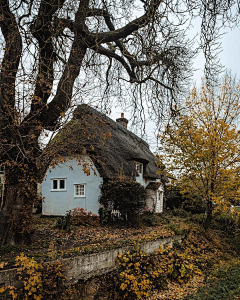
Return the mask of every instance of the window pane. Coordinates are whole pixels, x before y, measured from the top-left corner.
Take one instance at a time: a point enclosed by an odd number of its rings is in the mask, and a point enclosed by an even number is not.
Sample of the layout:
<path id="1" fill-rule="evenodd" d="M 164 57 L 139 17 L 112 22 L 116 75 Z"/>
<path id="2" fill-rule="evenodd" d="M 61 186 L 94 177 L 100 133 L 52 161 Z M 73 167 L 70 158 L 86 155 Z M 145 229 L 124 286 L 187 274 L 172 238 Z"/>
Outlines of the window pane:
<path id="1" fill-rule="evenodd" d="M 84 195 L 84 185 L 80 185 L 80 195 Z"/>
<path id="2" fill-rule="evenodd" d="M 78 196 L 84 196 L 85 194 L 85 185 L 81 184 L 77 184 L 76 186 L 75 184 L 75 195 Z"/>
<path id="3" fill-rule="evenodd" d="M 142 174 L 142 164 L 140 163 L 136 163 L 136 171 L 140 174 Z"/>
<path id="4" fill-rule="evenodd" d="M 58 180 L 53 180 L 53 189 L 57 189 L 57 186 Z"/>
<path id="5" fill-rule="evenodd" d="M 63 179 L 58 181 L 60 181 L 60 189 L 65 189 L 65 180 Z"/>

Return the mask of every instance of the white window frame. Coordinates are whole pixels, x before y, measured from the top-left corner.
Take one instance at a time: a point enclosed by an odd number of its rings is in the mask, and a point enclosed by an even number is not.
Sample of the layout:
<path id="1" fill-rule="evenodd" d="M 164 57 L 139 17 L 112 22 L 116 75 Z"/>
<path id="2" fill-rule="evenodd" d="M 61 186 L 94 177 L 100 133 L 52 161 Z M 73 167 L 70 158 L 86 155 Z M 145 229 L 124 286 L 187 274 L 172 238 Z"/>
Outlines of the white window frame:
<path id="1" fill-rule="evenodd" d="M 86 183 L 75 183 L 74 186 L 74 198 L 82 198 L 86 197 Z M 76 190 L 78 185 L 80 185 L 84 187 L 84 194 L 82 195 L 77 195 Z"/>
<path id="2" fill-rule="evenodd" d="M 135 162 L 135 165 L 137 173 L 142 175 L 143 173 L 143 164 L 139 162 Z M 140 172 L 139 169 L 138 168 L 140 168 Z"/>
<path id="3" fill-rule="evenodd" d="M 66 186 L 66 178 L 51 178 L 51 191 L 54 192 L 62 192 L 67 191 Z M 53 184 L 54 180 L 57 180 L 57 189 L 55 189 L 53 188 Z M 63 180 L 64 180 L 64 188 L 60 188 L 60 181 Z"/>

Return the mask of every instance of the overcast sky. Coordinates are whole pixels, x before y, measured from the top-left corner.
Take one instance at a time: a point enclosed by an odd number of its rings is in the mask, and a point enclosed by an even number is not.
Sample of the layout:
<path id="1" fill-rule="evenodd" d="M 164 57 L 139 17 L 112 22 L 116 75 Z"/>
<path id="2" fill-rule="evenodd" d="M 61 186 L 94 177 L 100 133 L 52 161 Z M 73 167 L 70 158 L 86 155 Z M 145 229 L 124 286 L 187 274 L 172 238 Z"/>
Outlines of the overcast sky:
<path id="1" fill-rule="evenodd" d="M 221 64 L 225 67 L 226 70 L 231 71 L 232 75 L 236 75 L 240 78 L 240 28 L 236 28 L 231 30 L 224 30 L 226 33 L 222 37 L 222 51 L 219 55 L 220 60 Z M 195 60 L 194 64 L 194 68 L 199 69 L 194 72 L 193 82 L 198 88 L 201 84 L 201 79 L 204 75 L 203 71 L 204 67 L 204 59 L 203 54 L 199 54 Z M 150 145 L 152 151 L 156 151 L 157 147 L 157 141 L 155 135 L 156 131 L 155 126 L 153 122 L 147 124 L 146 129 L 147 127 L 147 140 Z M 130 112 L 122 111 L 121 107 L 116 107 L 118 108 L 114 108 L 110 116 L 114 120 L 120 117 L 120 113 L 124 112 L 127 119 L 130 119 Z M 200 22 L 196 22 L 193 30 L 193 34 L 200 31 Z"/>

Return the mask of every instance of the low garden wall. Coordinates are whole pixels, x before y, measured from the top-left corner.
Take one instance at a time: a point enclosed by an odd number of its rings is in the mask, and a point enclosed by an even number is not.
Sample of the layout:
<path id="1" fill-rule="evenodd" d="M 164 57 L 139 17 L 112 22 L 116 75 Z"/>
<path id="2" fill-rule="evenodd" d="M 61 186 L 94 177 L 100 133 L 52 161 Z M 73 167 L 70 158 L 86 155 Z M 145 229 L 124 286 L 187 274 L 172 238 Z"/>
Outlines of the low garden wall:
<path id="1" fill-rule="evenodd" d="M 97 276 L 108 273 L 116 268 L 116 261 L 119 253 L 125 253 L 131 249 L 131 247 L 127 247 L 123 248 L 119 248 L 103 252 L 74 257 L 72 258 L 62 259 L 66 269 L 67 280 L 72 283 L 74 283 L 81 279 L 86 280 L 92 277 Z M 182 235 L 177 235 L 170 237 L 161 239 L 140 244 L 139 246 L 140 250 L 148 254 L 154 253 L 155 250 L 159 248 L 160 244 L 163 249 L 165 244 L 171 245 L 175 242 L 181 242 L 184 236 Z M 18 278 L 17 272 L 17 268 L 0 271 L 0 287 L 5 285 L 9 285 L 19 287 L 21 284 Z"/>

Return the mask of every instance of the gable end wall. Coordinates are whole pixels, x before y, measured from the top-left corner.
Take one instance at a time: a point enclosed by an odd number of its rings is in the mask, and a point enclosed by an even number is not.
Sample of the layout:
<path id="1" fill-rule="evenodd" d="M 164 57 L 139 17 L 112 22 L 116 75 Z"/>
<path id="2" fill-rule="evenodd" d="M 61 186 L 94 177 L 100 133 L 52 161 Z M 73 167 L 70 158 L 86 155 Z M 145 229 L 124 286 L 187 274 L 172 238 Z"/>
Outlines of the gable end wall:
<path id="1" fill-rule="evenodd" d="M 78 162 L 74 157 L 71 161 L 69 157 L 66 158 L 66 162 L 58 165 L 54 168 L 49 168 L 47 172 L 44 180 L 42 184 L 42 195 L 44 199 L 42 207 L 42 214 L 45 215 L 60 216 L 64 216 L 66 212 L 73 209 L 77 207 L 84 208 L 93 213 L 98 214 L 99 205 L 98 200 L 100 193 L 100 186 L 103 181 L 94 165 L 91 160 L 88 156 L 83 156 L 82 161 L 82 165 L 78 165 Z M 62 178 L 66 178 L 66 191 L 52 191 L 52 179 L 57 179 Z M 74 184 L 85 184 L 85 189 L 86 193 L 85 197 L 74 197 Z M 90 168 L 90 175 L 88 176 L 83 170 L 83 164 L 86 163 Z M 96 175 L 93 174 L 95 170 Z"/>

